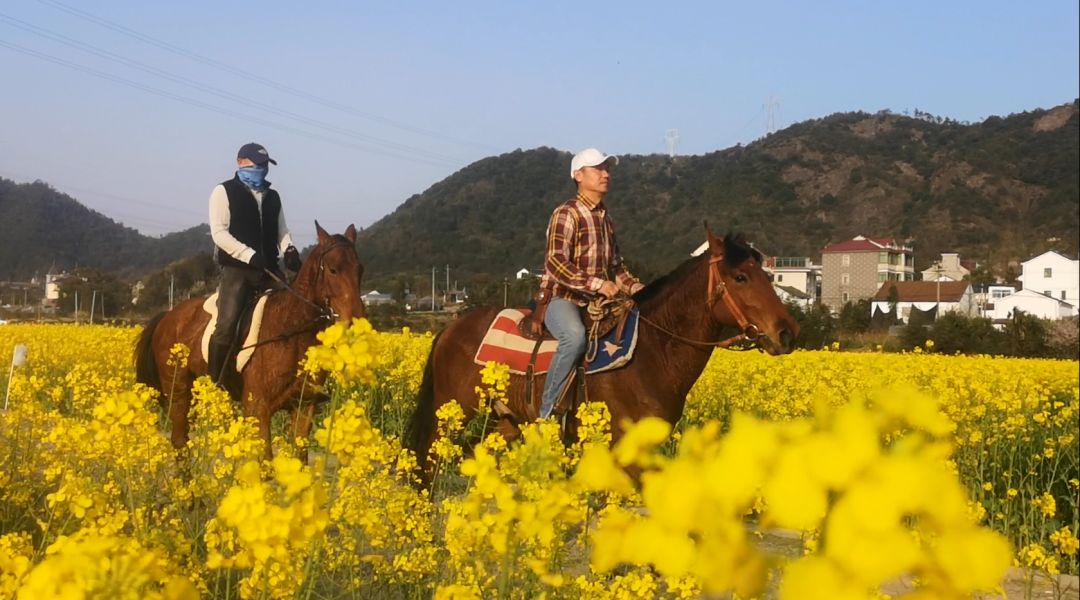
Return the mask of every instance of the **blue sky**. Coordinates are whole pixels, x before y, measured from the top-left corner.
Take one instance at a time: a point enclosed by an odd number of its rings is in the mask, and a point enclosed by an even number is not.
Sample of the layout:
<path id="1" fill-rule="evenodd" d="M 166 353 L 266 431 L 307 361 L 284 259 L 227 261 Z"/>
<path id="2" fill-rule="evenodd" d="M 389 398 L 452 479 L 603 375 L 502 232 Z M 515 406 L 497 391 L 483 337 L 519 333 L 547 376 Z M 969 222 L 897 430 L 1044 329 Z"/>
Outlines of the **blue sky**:
<path id="1" fill-rule="evenodd" d="M 232 175 L 236 150 L 244 141 L 260 141 L 280 163 L 269 177 L 283 195 L 288 223 L 301 244 L 312 243 L 314 219 L 332 231 L 371 224 L 410 197 L 481 157 L 545 145 L 573 152 L 590 145 L 617 154 L 665 153 L 665 131 L 678 129 L 678 154 L 699 154 L 753 141 L 766 132 L 766 99 L 774 97 L 777 127 L 838 112 L 918 109 L 968 122 L 1068 102 L 1080 95 L 1080 4 L 1074 0 L 1029 2 L 648 2 L 596 3 L 434 2 L 402 3 L 334 2 L 76 2 L 72 0 L 4 0 L 0 9 L 0 175 L 20 182 L 41 179 L 105 215 L 153 236 L 205 223 L 207 198 L 214 184 Z"/>

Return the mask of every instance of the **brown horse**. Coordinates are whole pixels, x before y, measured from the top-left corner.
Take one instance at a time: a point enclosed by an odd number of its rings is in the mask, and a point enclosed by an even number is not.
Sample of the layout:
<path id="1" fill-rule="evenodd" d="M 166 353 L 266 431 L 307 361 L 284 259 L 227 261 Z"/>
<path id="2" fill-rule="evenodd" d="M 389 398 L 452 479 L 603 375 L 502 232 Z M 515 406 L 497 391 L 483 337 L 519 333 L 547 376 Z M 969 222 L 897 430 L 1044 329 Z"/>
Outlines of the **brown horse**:
<path id="1" fill-rule="evenodd" d="M 268 457 L 271 453 L 270 420 L 279 409 L 293 411 L 293 435 L 301 439 L 309 434 L 314 415 L 315 401 L 298 402 L 303 380 L 298 374 L 298 364 L 308 347 L 316 343 L 316 333 L 335 321 L 349 323 L 353 317 L 366 317 L 360 289 L 363 270 L 355 247 L 356 231 L 351 224 L 343 235 L 330 235 L 315 222 L 319 243 L 304 261 L 291 286 L 271 292 L 265 306 L 257 344 L 243 373 L 236 373 L 231 360 L 224 383 L 234 399 L 242 399 L 243 414 L 257 417 Z M 192 399 L 191 388 L 195 378 L 207 374 L 207 362 L 201 351 L 201 338 L 211 316 L 203 308 L 204 298 L 194 298 L 154 317 L 147 325 L 135 343 L 136 380 L 160 391 L 159 402 L 171 421 L 171 443 L 179 450 L 187 444 L 189 430 L 188 417 Z M 192 351 L 185 367 L 168 365 L 171 348 L 178 343 L 185 345 Z"/>
<path id="2" fill-rule="evenodd" d="M 658 416 L 673 424 L 680 420 L 688 392 L 705 368 L 713 349 L 736 339 L 719 340 L 723 327 L 736 325 L 743 330 L 739 337 L 754 341 L 758 347 L 774 355 L 791 352 L 799 327 L 776 295 L 767 273 L 762 268 L 762 254 L 730 236 L 721 239 L 708 232 L 708 252 L 689 260 L 669 274 L 652 283 L 633 297 L 641 312 L 635 356 L 627 366 L 585 377 L 589 401 L 605 401 L 611 413 L 614 441 L 621 437 L 620 425 L 626 418 L 635 421 L 648 416 Z M 457 399 L 469 418 L 477 409 L 474 389 L 481 384 L 478 366 L 473 361 L 480 342 L 500 309 L 479 309 L 458 319 L 436 338 L 428 359 L 417 401 L 406 435 L 406 445 L 415 452 L 426 475 L 430 475 L 427 454 L 437 435 L 435 412 L 443 404 Z M 507 404 L 518 414 L 524 414 L 525 376 L 512 375 Z M 511 420 L 502 418 L 493 427 L 511 439 L 519 433 Z M 536 389 L 543 389 L 542 376 L 537 376 Z"/>

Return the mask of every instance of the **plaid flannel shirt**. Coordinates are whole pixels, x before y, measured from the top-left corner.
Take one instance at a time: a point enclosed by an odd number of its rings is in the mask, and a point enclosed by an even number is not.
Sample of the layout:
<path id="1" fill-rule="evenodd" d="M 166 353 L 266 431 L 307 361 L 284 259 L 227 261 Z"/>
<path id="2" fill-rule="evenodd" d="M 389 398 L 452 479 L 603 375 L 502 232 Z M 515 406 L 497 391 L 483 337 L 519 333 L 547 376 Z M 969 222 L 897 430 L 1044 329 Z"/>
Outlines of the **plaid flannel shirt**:
<path id="1" fill-rule="evenodd" d="M 580 193 L 577 197 L 558 206 L 552 214 L 547 230 L 547 241 L 544 268 L 540 288 L 550 290 L 553 297 L 563 297 L 583 307 L 596 294 L 605 280 L 614 281 L 624 293 L 630 293 L 631 289 L 638 281 L 625 267 L 616 242 L 614 227 L 602 202 L 592 206 Z"/>

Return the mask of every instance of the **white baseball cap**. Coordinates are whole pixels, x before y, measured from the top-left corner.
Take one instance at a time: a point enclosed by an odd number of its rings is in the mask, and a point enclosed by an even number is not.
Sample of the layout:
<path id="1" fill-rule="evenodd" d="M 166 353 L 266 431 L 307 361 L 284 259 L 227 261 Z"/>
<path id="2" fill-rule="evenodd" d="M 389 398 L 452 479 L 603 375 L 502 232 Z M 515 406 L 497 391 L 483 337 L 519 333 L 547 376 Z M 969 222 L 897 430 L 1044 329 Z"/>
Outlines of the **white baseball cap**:
<path id="1" fill-rule="evenodd" d="M 575 172 L 584 167 L 593 167 L 604 163 L 610 161 L 616 166 L 619 161 L 618 157 L 613 155 L 606 155 L 597 149 L 593 148 L 588 148 L 577 153 L 573 158 L 571 162 L 570 175 L 572 179 Z"/>

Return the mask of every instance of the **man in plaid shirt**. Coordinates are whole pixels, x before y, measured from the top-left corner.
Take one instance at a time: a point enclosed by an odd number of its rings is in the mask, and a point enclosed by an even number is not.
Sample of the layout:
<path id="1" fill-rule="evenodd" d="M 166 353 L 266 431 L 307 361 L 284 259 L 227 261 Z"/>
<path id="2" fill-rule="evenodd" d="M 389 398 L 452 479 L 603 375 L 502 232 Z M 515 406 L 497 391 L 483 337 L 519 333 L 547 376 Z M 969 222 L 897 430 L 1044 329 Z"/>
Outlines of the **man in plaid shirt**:
<path id="1" fill-rule="evenodd" d="M 593 147 L 577 153 L 571 161 L 571 177 L 577 182 L 577 195 L 556 208 L 549 220 L 543 277 L 539 288 L 551 297 L 544 316 L 544 323 L 559 342 L 547 374 L 540 409 L 540 418 L 550 417 L 560 392 L 586 350 L 586 332 L 578 309 L 597 296 L 612 298 L 620 292 L 632 294 L 644 287 L 626 268 L 619 253 L 613 225 L 603 202 L 609 188 L 611 166 L 618 165 L 618 157 L 606 155 Z"/>

